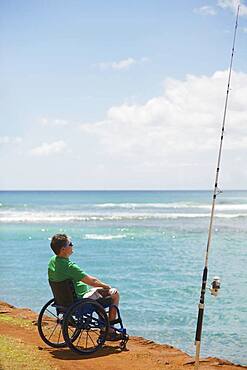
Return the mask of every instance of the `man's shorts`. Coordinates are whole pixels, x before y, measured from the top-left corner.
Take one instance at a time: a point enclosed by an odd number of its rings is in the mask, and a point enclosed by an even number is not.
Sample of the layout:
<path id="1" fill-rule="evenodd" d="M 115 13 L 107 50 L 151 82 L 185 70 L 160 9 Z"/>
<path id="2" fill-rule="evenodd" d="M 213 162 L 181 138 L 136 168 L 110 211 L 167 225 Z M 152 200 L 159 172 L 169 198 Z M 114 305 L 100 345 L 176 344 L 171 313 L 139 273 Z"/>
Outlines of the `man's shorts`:
<path id="1" fill-rule="evenodd" d="M 100 287 L 95 287 L 97 288 L 91 288 L 88 292 L 83 295 L 83 298 L 89 298 L 95 300 L 100 299 L 98 298 L 103 298 L 107 296 L 116 294 L 117 290 L 118 289 L 112 288 L 108 289 L 104 289 Z"/>

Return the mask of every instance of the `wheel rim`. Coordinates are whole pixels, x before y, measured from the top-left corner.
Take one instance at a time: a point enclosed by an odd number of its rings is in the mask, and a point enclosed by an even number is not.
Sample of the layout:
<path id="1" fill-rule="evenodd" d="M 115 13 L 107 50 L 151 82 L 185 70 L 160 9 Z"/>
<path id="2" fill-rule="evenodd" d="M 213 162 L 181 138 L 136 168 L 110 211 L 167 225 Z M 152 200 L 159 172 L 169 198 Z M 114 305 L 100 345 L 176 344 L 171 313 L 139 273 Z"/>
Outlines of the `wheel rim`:
<path id="1" fill-rule="evenodd" d="M 108 330 L 109 326 L 108 318 L 102 306 L 92 300 L 91 302 L 80 302 L 74 305 L 67 313 L 64 319 L 63 334 L 65 340 L 68 346 L 74 351 L 81 354 L 92 353 L 96 351 L 104 344 Z M 76 334 L 72 335 L 69 325 L 73 324 L 76 329 Z"/>

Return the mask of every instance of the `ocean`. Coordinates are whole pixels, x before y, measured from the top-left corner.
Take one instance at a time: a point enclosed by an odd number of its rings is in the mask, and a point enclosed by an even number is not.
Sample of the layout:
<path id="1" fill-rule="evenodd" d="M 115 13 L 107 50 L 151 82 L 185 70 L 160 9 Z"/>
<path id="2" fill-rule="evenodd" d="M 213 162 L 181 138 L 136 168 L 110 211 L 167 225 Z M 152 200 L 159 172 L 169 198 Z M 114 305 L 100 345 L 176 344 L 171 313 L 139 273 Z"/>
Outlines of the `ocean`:
<path id="1" fill-rule="evenodd" d="M 212 193 L 208 191 L 0 191 L 0 240 L 1 256 L 0 263 L 1 299 L 18 306 L 30 308 L 38 312 L 51 295 L 47 280 L 47 263 L 52 254 L 49 244 L 53 233 L 65 233 L 72 237 L 75 251 L 70 259 L 80 265 L 88 274 L 97 276 L 103 281 L 119 289 L 121 296 L 121 313 L 129 334 L 142 336 L 160 343 L 166 343 L 177 347 L 193 355 L 195 351 L 194 341 L 202 274 L 206 248 Z M 215 275 L 221 276 L 222 284 L 218 297 L 213 296 L 207 291 L 201 350 L 202 356 L 215 356 L 227 359 L 236 363 L 247 364 L 247 252 L 246 248 L 247 232 L 247 191 L 226 191 L 217 197 L 216 215 L 213 228 L 213 234 L 209 260 L 209 285 Z"/>

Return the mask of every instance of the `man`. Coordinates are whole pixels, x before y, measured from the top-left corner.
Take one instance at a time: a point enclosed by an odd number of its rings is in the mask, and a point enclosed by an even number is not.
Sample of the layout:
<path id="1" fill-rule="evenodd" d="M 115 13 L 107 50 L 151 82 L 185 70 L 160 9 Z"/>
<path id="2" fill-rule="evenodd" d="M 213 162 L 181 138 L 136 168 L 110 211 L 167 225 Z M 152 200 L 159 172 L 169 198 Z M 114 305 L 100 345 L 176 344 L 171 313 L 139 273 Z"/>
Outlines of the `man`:
<path id="1" fill-rule="evenodd" d="M 64 234 L 57 234 L 52 237 L 50 246 L 55 254 L 50 260 L 48 266 L 48 276 L 50 281 L 62 281 L 68 279 L 73 281 L 75 292 L 78 298 L 85 298 L 96 299 L 108 296 L 111 296 L 114 305 L 118 306 L 119 302 L 119 293 L 116 289 L 94 277 L 87 274 L 77 265 L 69 260 L 69 258 L 73 252 L 73 244 L 68 236 Z M 110 328 L 108 340 L 119 340 L 118 336 L 114 329 Z M 115 307 L 111 307 L 109 313 L 109 320 L 112 321 L 116 318 L 116 311 Z"/>

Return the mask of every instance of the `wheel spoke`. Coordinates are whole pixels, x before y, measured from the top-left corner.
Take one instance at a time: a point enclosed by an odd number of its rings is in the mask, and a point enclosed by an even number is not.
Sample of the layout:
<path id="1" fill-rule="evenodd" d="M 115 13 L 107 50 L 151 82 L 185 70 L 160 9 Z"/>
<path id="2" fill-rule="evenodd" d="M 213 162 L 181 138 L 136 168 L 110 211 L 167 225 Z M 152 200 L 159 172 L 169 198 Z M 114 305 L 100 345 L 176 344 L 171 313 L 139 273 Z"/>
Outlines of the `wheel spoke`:
<path id="1" fill-rule="evenodd" d="M 87 330 L 86 343 L 86 347 L 87 349 L 88 337 L 88 332 Z"/>
<path id="2" fill-rule="evenodd" d="M 49 327 L 45 326 L 45 331 L 49 333 L 50 332 L 53 330 L 55 331 L 55 330 L 58 325 L 57 323 L 54 323 L 54 325 Z"/>
<path id="3" fill-rule="evenodd" d="M 88 335 L 92 342 L 95 347 L 95 344 L 88 331 Z"/>
<path id="4" fill-rule="evenodd" d="M 49 337 L 48 339 L 49 341 L 51 337 L 55 331 L 58 325 L 59 324 L 57 324 L 52 332 Z"/>
<path id="5" fill-rule="evenodd" d="M 81 338 L 83 331 L 84 330 L 82 330 L 78 338 L 77 345 L 78 347 L 78 344 Z"/>
<path id="6" fill-rule="evenodd" d="M 57 343 L 60 343 L 61 329 L 60 327 L 59 335 Z"/>
<path id="7" fill-rule="evenodd" d="M 68 325 L 68 330 L 70 330 L 73 334 L 74 332 L 74 330 L 70 327 Z"/>
<path id="8" fill-rule="evenodd" d="M 57 319 L 58 319 L 58 315 L 56 315 L 48 309 L 47 310 L 48 312 Z"/>

